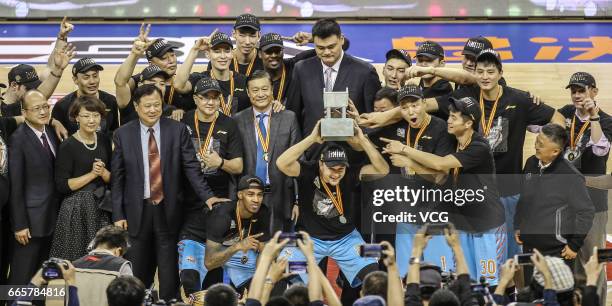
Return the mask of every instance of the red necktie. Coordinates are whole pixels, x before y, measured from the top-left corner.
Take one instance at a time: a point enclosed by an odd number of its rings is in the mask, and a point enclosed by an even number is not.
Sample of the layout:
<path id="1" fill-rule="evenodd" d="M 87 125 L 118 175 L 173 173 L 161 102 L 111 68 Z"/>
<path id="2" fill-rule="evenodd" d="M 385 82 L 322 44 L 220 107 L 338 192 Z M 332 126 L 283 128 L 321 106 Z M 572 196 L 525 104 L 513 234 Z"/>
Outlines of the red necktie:
<path id="1" fill-rule="evenodd" d="M 149 155 L 149 172 L 150 194 L 150 199 L 154 205 L 158 204 L 163 200 L 164 196 L 163 191 L 163 186 L 161 172 L 161 164 L 159 152 L 157 144 L 154 136 L 154 132 L 153 128 L 149 128 L 149 139 L 148 143 Z"/>

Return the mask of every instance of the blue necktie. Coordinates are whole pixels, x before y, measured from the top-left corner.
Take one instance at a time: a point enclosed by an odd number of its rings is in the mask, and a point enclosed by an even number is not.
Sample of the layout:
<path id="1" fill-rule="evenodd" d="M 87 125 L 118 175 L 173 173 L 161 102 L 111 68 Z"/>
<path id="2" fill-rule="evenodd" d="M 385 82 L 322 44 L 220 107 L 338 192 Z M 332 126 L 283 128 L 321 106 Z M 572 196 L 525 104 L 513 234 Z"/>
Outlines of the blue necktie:
<path id="1" fill-rule="evenodd" d="M 256 175 L 263 181 L 267 184 L 268 168 L 267 162 L 263 158 L 264 152 L 263 147 L 260 140 L 257 135 L 257 150 L 256 171 Z M 257 116 L 259 121 L 258 124 L 264 141 L 267 137 L 267 132 L 264 119 L 269 115 L 263 113 L 258 115 Z"/>

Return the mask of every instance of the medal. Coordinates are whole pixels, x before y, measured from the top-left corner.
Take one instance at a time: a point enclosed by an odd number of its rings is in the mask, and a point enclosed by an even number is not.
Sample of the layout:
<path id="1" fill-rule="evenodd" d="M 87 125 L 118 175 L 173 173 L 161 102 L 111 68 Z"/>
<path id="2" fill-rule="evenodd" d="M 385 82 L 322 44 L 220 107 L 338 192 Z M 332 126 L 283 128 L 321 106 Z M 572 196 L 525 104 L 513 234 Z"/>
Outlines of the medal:
<path id="1" fill-rule="evenodd" d="M 410 134 L 410 132 L 411 128 L 409 124 L 408 128 L 408 132 L 406 134 L 406 143 L 409 147 L 413 147 L 418 150 L 418 143 L 423 133 L 431 122 L 431 116 L 427 115 L 426 121 L 422 124 L 416 136 L 414 144 L 411 143 Z"/>
<path id="2" fill-rule="evenodd" d="M 254 120 L 255 127 L 259 141 L 261 144 L 263 151 L 263 157 L 264 161 L 269 162 L 269 156 L 268 152 L 270 139 L 270 133 L 271 115 L 270 115 L 267 126 L 266 132 L 266 137 L 264 138 L 261 130 L 257 121 L 258 120 Z"/>
<path id="3" fill-rule="evenodd" d="M 236 210 L 236 218 L 237 228 L 239 235 L 240 240 L 241 242 L 244 238 L 242 224 L 241 215 L 240 217 L 239 203 L 237 203 Z M 242 257 L 241 258 L 241 263 L 245 265 L 248 261 L 247 253 L 245 252 L 244 252 Z M 250 234 L 253 222 L 252 217 L 249 221 L 249 226 L 247 234 L 247 238 Z"/>
<path id="4" fill-rule="evenodd" d="M 462 144 L 458 143 L 457 145 L 456 152 L 463 151 L 471 143 L 472 139 L 473 133 L 472 134 L 468 140 L 465 144 Z M 460 173 L 460 168 L 453 168 L 452 171 L 453 177 L 453 181 L 454 185 L 457 185 L 458 181 L 459 171 Z"/>
<path id="5" fill-rule="evenodd" d="M 332 202 L 337 210 L 340 216 L 339 218 L 339 222 L 343 224 L 346 224 L 347 220 L 344 214 L 342 195 L 339 185 L 336 185 L 336 196 L 333 195 L 333 194 L 325 182 L 321 179 L 320 178 L 320 182 L 321 182 L 326 193 L 328 197 Z"/>
<path id="6" fill-rule="evenodd" d="M 213 131 L 215 126 L 218 115 L 218 113 L 215 114 L 215 117 L 211 123 L 210 127 L 207 133 L 205 140 L 203 144 L 201 142 L 199 127 L 198 111 L 194 112 L 194 124 L 196 132 L 196 134 L 199 144 L 199 152 L 201 157 L 203 157 L 207 152 L 209 147 L 212 140 Z"/>
<path id="7" fill-rule="evenodd" d="M 497 97 L 493 105 L 489 118 L 488 122 L 487 122 L 485 114 L 485 108 L 484 103 L 483 92 L 481 89 L 479 98 L 481 113 L 482 113 L 481 120 L 482 133 L 485 138 L 488 136 L 492 126 L 496 112 L 498 104 L 499 101 L 502 95 L 502 87 L 498 85 L 499 89 Z"/>
<path id="8" fill-rule="evenodd" d="M 576 115 L 572 119 L 570 130 L 570 146 L 566 152 L 565 156 L 568 161 L 574 161 L 581 154 L 577 147 L 578 143 L 581 139 L 589 126 L 590 122 L 589 121 L 585 122 L 579 131 L 575 138 L 574 135 L 575 135 Z"/>

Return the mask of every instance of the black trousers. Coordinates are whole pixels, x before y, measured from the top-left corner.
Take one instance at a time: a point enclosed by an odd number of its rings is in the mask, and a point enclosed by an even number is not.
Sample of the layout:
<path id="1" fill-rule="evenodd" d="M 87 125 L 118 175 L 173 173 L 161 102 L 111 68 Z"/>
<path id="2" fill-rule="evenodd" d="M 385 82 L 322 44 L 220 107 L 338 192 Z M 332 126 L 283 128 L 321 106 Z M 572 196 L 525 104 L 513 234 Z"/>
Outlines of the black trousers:
<path id="1" fill-rule="evenodd" d="M 145 285 L 148 289 L 153 284 L 156 268 L 158 269 L 159 291 L 160 298 L 168 301 L 178 297 L 179 280 L 178 269 L 178 256 L 177 252 L 178 234 L 170 229 L 166 221 L 163 201 L 158 205 L 152 205 L 147 201 L 143 201 L 143 212 L 141 223 L 140 230 L 137 236 L 130 236 L 130 247 L 124 257 L 132 262 L 133 272 Z"/>
<path id="2" fill-rule="evenodd" d="M 41 267 L 42 263 L 49 258 L 52 240 L 52 236 L 48 236 L 46 237 L 34 237 L 29 239 L 29 243 L 25 246 L 18 243 L 14 237 L 11 240 L 11 247 L 12 251 L 10 263 L 10 273 L 8 283 L 12 285 L 27 285 L 35 274 Z"/>

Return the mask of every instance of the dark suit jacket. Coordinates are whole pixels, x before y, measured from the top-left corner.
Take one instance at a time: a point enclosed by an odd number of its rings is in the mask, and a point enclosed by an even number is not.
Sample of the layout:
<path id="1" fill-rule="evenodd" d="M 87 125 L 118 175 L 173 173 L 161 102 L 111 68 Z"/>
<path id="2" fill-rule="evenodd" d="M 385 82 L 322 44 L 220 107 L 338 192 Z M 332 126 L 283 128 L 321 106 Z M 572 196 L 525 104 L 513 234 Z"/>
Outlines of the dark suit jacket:
<path id="1" fill-rule="evenodd" d="M 293 71 L 291 83 L 288 92 L 286 105 L 288 110 L 293 111 L 297 116 L 302 129 L 302 135 L 309 135 L 319 119 L 323 117 L 324 110 L 323 103 L 323 93 L 324 83 L 322 62 L 317 56 L 300 61 L 296 64 Z M 379 77 L 373 66 L 348 54 L 344 54 L 334 86 L 334 91 L 344 91 L 348 86 L 350 99 L 354 102 L 359 112 L 364 113 L 373 111 L 373 103 L 376 92 L 381 88 Z"/>
<path id="2" fill-rule="evenodd" d="M 213 196 L 201 172 L 200 165 L 195 156 L 195 151 L 186 126 L 171 119 L 161 117 L 160 122 L 160 142 L 161 168 L 164 196 L 163 205 L 169 229 L 178 232 L 182 224 L 183 174 L 191 184 L 198 197 L 204 201 Z M 144 178 L 140 129 L 140 120 L 133 120 L 116 130 L 113 141 L 115 146 L 111 166 L 112 181 L 111 188 L 113 207 L 113 221 L 127 220 L 129 234 L 135 237 L 139 233 L 143 209 L 144 189 Z"/>
<path id="3" fill-rule="evenodd" d="M 9 206 L 12 228 L 14 232 L 28 228 L 32 237 L 43 237 L 52 235 L 55 228 L 59 207 L 60 200 L 55 188 L 54 177 L 54 161 L 47 155 L 41 142 L 31 128 L 26 124 L 21 124 L 10 137 L 9 144 L 9 175 L 11 182 L 11 197 Z M 49 143 L 57 154 L 59 141 L 54 130 L 50 126 L 46 126 L 46 132 Z"/>
<path id="4" fill-rule="evenodd" d="M 291 189 L 293 189 L 293 184 L 292 179 L 284 175 L 276 166 L 276 160 L 283 152 L 301 140 L 301 135 L 295 114 L 287 110 L 276 113 L 271 115 L 269 154 L 270 158 L 268 170 L 268 174 L 270 179 L 271 193 L 267 198 L 267 206 L 279 209 L 283 214 L 285 218 L 290 217 L 290 213 L 293 201 Z M 238 113 L 234 116 L 239 128 L 243 142 L 244 150 L 243 162 L 244 162 L 243 174 L 256 175 L 257 142 L 256 137 L 254 112 L 252 106 Z"/>

